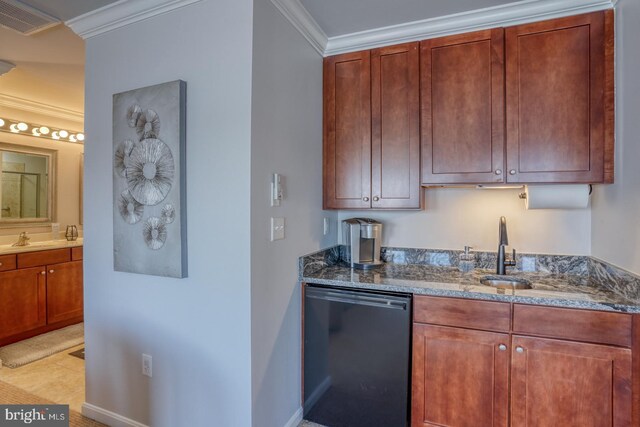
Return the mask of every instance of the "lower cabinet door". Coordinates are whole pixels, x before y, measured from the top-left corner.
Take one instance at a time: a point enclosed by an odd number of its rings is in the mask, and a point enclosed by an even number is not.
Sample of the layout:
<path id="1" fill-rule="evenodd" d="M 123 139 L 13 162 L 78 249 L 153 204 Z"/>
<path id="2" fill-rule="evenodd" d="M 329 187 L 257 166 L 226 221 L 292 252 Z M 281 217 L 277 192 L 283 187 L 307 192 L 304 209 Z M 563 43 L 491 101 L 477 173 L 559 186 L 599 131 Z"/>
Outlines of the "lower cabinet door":
<path id="1" fill-rule="evenodd" d="M 631 350 L 623 348 L 608 346 L 547 339 L 513 336 L 512 348 L 511 399 L 511 427 L 553 426 L 574 427 L 614 427 L 631 426 L 632 405 L 631 384 Z"/>
<path id="2" fill-rule="evenodd" d="M 46 296 L 45 289 L 46 277 L 43 273 L 45 268 L 30 268 L 0 273 L 0 338 L 8 337 L 46 325 Z"/>
<path id="3" fill-rule="evenodd" d="M 460 427 L 504 427 L 508 426 L 509 400 L 509 335 L 496 333 L 420 324 L 414 323 L 413 337 L 412 398 L 412 427 L 435 426 Z"/>
<path id="4" fill-rule="evenodd" d="M 47 323 L 50 324 L 71 319 L 83 315 L 83 274 L 82 261 L 75 261 L 47 266 Z"/>

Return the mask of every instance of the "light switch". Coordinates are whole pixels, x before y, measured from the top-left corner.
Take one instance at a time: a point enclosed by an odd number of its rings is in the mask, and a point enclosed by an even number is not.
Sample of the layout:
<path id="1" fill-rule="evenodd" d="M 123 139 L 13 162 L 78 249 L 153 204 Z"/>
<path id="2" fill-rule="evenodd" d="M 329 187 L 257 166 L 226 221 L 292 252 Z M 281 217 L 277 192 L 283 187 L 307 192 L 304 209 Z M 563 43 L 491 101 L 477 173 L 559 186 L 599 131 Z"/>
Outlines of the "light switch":
<path id="1" fill-rule="evenodd" d="M 323 234 L 325 235 L 329 234 L 330 230 L 330 218 L 324 217 L 323 220 Z"/>
<path id="2" fill-rule="evenodd" d="M 283 177 L 279 174 L 275 173 L 272 175 L 271 188 L 271 206 L 274 207 L 280 206 L 280 204 L 284 197 L 283 182 Z"/>
<path id="3" fill-rule="evenodd" d="M 285 218 L 277 218 L 271 217 L 271 241 L 280 240 L 285 238 Z"/>

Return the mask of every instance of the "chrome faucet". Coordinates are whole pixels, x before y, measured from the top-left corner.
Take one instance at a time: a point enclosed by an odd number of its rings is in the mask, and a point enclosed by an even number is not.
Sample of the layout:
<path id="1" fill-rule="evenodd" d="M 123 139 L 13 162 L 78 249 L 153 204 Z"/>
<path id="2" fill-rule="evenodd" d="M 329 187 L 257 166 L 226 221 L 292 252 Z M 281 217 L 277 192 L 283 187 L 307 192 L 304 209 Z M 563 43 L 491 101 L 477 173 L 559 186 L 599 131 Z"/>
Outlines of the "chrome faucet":
<path id="1" fill-rule="evenodd" d="M 30 238 L 27 234 L 27 232 L 21 232 L 18 238 L 18 241 L 11 246 L 16 247 L 21 246 L 25 246 L 29 245 L 29 242 Z"/>
<path id="2" fill-rule="evenodd" d="M 499 241 L 497 263 L 497 268 L 496 273 L 499 275 L 506 275 L 506 267 L 516 267 L 516 251 L 517 250 L 513 249 L 512 261 L 506 261 L 505 250 L 506 246 L 508 246 L 508 241 L 506 219 L 503 215 L 500 219 L 499 228 Z"/>

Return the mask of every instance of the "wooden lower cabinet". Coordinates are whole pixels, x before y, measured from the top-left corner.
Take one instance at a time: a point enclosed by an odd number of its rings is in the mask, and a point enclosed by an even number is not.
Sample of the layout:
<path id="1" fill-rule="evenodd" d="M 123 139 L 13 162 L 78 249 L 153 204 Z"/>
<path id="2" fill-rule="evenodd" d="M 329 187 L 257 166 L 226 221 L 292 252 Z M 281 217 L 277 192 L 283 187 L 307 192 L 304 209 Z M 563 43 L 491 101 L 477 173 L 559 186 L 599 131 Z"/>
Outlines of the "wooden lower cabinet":
<path id="1" fill-rule="evenodd" d="M 480 427 L 484 426 L 537 427 L 625 427 L 638 426 L 640 417 L 640 316 L 621 313 L 495 302 L 491 312 L 489 302 L 440 297 L 414 296 L 411 427 Z M 488 332 L 489 327 L 500 332 Z"/>
<path id="2" fill-rule="evenodd" d="M 83 315 L 83 268 L 82 261 L 75 261 L 47 266 L 47 323 L 54 323 L 74 318 Z"/>
<path id="3" fill-rule="evenodd" d="M 511 378 L 511 427 L 540 426 L 589 427 L 614 427 L 631 426 L 632 402 L 631 384 L 632 380 L 632 361 L 631 350 L 612 346 L 518 336 L 514 336 L 512 347 Z"/>
<path id="4" fill-rule="evenodd" d="M 37 267 L 0 273 L 0 326 L 0 339 L 14 335 L 32 329 L 46 325 L 46 277 L 43 273 L 44 268 Z"/>
<path id="5" fill-rule="evenodd" d="M 509 334 L 497 333 L 421 324 L 414 324 L 413 338 L 412 399 L 412 427 L 440 426 L 499 427 L 508 425 L 509 385 Z"/>

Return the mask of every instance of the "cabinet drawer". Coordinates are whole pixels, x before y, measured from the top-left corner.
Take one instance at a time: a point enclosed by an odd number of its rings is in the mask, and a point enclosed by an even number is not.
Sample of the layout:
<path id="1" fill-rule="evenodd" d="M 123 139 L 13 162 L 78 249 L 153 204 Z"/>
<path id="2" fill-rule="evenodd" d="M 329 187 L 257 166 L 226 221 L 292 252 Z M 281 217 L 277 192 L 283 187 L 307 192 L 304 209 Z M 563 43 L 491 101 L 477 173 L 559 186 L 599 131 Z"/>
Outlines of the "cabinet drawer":
<path id="1" fill-rule="evenodd" d="M 509 332 L 510 328 L 511 309 L 509 303 L 452 298 L 418 296 L 414 297 L 414 321 L 416 322 L 483 330 L 505 332 Z"/>
<path id="2" fill-rule="evenodd" d="M 71 261 L 71 253 L 70 249 L 67 248 L 63 249 L 58 249 L 43 251 L 23 253 L 17 255 L 17 260 L 18 268 L 26 268 L 66 262 Z"/>
<path id="3" fill-rule="evenodd" d="M 565 339 L 603 344 L 607 344 L 630 347 L 632 343 L 632 316 L 628 314 L 561 308 L 534 306 L 514 304 L 513 329 L 514 333 Z"/>
<path id="4" fill-rule="evenodd" d="M 71 260 L 73 261 L 82 260 L 83 258 L 83 247 L 81 246 L 79 247 L 75 247 L 71 248 Z"/>
<path id="5" fill-rule="evenodd" d="M 0 256 L 0 271 L 3 271 L 12 270 L 16 268 L 16 256 L 15 254 L 11 254 L 9 255 L 4 255 Z"/>

